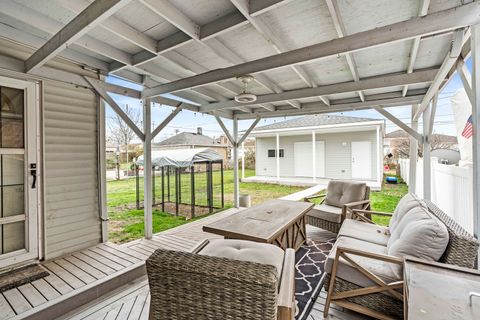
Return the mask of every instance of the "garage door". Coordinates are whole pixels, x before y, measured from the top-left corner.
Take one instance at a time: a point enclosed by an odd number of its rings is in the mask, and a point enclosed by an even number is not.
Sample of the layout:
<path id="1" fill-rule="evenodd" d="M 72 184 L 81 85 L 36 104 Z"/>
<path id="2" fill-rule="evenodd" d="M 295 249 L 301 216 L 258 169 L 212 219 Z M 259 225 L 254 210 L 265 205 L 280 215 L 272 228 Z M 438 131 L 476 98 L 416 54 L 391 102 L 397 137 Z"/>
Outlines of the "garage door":
<path id="1" fill-rule="evenodd" d="M 312 142 L 308 141 L 306 142 L 298 142 L 294 143 L 294 172 L 295 176 L 300 177 L 313 177 L 313 157 Z M 316 177 L 325 177 L 325 145 L 324 141 L 317 141 L 315 146 L 316 156 Z"/>

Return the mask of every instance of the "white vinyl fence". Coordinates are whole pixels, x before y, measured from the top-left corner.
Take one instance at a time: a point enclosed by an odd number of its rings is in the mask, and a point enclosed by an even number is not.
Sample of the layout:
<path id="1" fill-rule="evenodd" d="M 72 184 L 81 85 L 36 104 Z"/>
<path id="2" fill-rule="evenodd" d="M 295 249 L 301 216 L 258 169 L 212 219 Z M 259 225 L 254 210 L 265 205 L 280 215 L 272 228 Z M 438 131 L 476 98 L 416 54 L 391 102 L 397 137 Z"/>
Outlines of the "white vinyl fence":
<path id="1" fill-rule="evenodd" d="M 449 165 L 439 164 L 436 159 L 432 159 L 431 189 L 432 201 L 447 214 L 460 224 L 468 231 L 473 233 L 473 172 L 472 168 Z M 419 159 L 417 165 L 416 194 L 423 198 L 423 159 Z M 409 185 L 409 159 L 399 159 L 401 178 Z"/>

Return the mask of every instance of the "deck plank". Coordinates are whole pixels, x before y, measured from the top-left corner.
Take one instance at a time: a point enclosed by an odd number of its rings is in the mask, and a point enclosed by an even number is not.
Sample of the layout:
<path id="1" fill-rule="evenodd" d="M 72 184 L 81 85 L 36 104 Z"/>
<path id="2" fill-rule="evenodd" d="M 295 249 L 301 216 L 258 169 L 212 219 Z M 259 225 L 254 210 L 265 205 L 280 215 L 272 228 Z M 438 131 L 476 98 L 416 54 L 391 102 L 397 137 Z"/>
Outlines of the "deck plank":
<path id="1" fill-rule="evenodd" d="M 136 296 L 127 301 L 123 303 L 122 307 L 115 320 L 127 320 L 129 319 L 129 315 L 134 304 L 138 296 Z"/>
<path id="2" fill-rule="evenodd" d="M 39 279 L 34 281 L 33 280 L 32 285 L 48 300 L 52 300 L 59 297 L 60 293 L 51 285 L 44 279 Z"/>
<path id="3" fill-rule="evenodd" d="M 4 318 L 7 319 L 15 316 L 15 312 L 9 304 L 3 295 L 0 292 L 0 309 L 2 312 L 2 317 L 6 317 Z"/>
<path id="4" fill-rule="evenodd" d="M 43 266 L 50 270 L 53 273 L 61 279 L 67 284 L 74 289 L 77 289 L 82 287 L 86 284 L 80 280 L 76 277 L 55 263 L 53 262 L 48 262 L 43 264 Z"/>
<path id="5" fill-rule="evenodd" d="M 133 262 L 127 260 L 119 257 L 107 251 L 101 249 L 97 247 L 93 247 L 88 250 L 96 253 L 125 267 L 127 267 L 133 264 Z"/>
<path id="6" fill-rule="evenodd" d="M 85 250 L 81 252 L 83 253 L 82 254 L 91 258 L 117 271 L 121 270 L 125 268 L 124 266 L 117 263 L 95 252 L 89 250 Z"/>
<path id="7" fill-rule="evenodd" d="M 66 260 L 62 258 L 63 259 L 59 259 L 55 260 L 55 263 L 75 276 L 79 279 L 86 284 L 94 282 L 96 279 L 92 276 L 86 272 L 75 265 Z"/>
<path id="8" fill-rule="evenodd" d="M 138 261 L 146 260 L 142 257 L 138 257 L 130 253 L 130 250 L 122 248 L 122 247 L 114 245 L 110 243 L 106 243 L 101 245 L 100 244 L 99 248 L 110 253 L 130 262 L 135 263 L 140 262 Z"/>
<path id="9" fill-rule="evenodd" d="M 49 284 L 59 293 L 62 295 L 66 294 L 72 291 L 74 289 L 63 280 L 56 275 L 52 273 L 50 273 L 50 275 L 44 278 L 43 279 Z"/>
<path id="10" fill-rule="evenodd" d="M 115 272 L 115 269 L 94 259 L 91 257 L 86 255 L 82 252 L 78 252 L 78 253 L 73 254 L 73 256 L 82 261 L 106 274 L 111 274 Z"/>
<path id="11" fill-rule="evenodd" d="M 33 308 L 30 304 L 20 292 L 18 289 L 14 288 L 3 292 L 3 295 L 15 312 L 16 314 L 20 314 Z"/>
<path id="12" fill-rule="evenodd" d="M 93 277 L 97 279 L 100 279 L 106 276 L 106 273 L 104 273 L 88 264 L 81 260 L 73 256 L 68 256 L 64 258 L 64 259 L 69 262 L 73 265 L 79 268 Z"/>
<path id="13" fill-rule="evenodd" d="M 27 300 L 33 307 L 35 307 L 44 303 L 48 301 L 47 300 L 31 283 L 28 283 L 18 287 L 18 289 Z"/>

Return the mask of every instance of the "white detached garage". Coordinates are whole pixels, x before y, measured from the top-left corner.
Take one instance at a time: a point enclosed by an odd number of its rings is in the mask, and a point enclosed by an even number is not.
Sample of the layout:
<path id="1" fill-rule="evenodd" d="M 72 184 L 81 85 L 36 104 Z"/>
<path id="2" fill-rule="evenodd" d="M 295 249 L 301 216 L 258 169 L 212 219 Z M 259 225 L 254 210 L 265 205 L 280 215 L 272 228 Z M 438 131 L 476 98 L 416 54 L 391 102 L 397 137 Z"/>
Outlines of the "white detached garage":
<path id="1" fill-rule="evenodd" d="M 380 183 L 382 178 L 383 154 L 382 150 L 384 127 L 384 120 L 322 114 L 297 118 L 256 128 L 251 134 L 256 138 L 256 176 L 251 181 L 284 181 L 294 183 L 314 183 L 319 179 L 349 179 L 376 182 Z"/>

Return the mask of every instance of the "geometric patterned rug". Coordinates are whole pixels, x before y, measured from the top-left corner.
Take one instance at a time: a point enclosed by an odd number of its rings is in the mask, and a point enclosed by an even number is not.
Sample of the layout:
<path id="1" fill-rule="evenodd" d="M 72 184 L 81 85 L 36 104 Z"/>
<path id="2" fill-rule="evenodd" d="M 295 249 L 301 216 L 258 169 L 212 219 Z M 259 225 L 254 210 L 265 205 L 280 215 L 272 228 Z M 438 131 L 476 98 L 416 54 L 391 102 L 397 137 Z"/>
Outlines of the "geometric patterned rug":
<path id="1" fill-rule="evenodd" d="M 295 318 L 297 320 L 305 320 L 310 312 L 313 305 L 321 290 L 324 279 L 324 263 L 332 247 L 335 242 L 336 238 L 333 238 L 325 242 L 315 242 L 309 239 L 296 253 L 295 258 L 295 291 L 296 305 L 297 303 Z"/>

